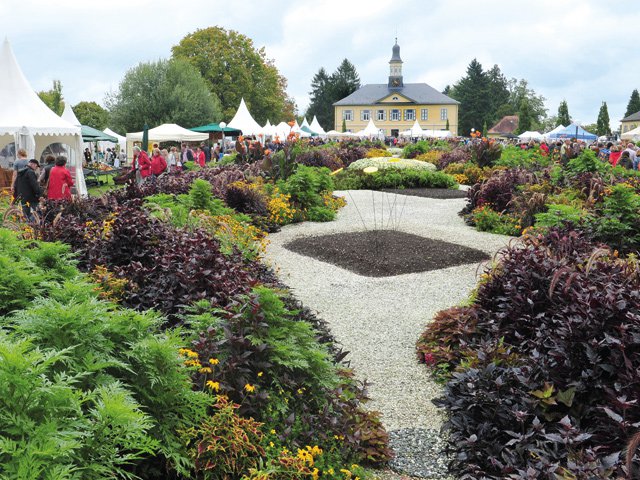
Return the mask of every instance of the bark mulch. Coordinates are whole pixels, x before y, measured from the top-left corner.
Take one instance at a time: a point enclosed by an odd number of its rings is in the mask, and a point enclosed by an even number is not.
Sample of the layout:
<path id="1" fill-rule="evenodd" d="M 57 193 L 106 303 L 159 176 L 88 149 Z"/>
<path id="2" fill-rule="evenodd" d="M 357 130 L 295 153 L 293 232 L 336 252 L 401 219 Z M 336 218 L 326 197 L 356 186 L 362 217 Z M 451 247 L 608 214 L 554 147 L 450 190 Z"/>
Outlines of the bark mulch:
<path id="1" fill-rule="evenodd" d="M 467 192 L 463 190 L 459 190 L 439 188 L 410 188 L 408 189 L 383 189 L 382 191 L 389 193 L 393 193 L 401 195 L 417 196 L 418 197 L 438 199 L 448 199 L 467 198 Z"/>
<path id="2" fill-rule="evenodd" d="M 296 253 L 308 256 L 340 267 L 360 275 L 372 277 L 384 277 L 435 270 L 471 263 L 476 263 L 491 258 L 488 254 L 479 250 L 443 241 L 392 230 L 374 230 L 376 231 L 353 232 L 301 238 L 285 244 L 285 248 Z"/>

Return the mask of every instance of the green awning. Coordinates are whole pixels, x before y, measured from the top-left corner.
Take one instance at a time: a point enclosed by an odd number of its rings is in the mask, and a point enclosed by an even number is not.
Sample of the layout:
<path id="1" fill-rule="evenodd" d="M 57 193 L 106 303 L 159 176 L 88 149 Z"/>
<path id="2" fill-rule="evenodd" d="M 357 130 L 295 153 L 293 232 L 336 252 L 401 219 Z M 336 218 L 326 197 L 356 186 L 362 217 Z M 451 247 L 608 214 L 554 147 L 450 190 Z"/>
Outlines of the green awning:
<path id="1" fill-rule="evenodd" d="M 218 132 L 222 132 L 223 130 L 218 123 L 212 123 L 205 125 L 188 129 L 195 132 L 204 133 Z M 242 134 L 241 130 L 236 129 L 228 127 L 225 127 L 224 130 L 225 135 L 233 136 L 237 136 Z"/>
<path id="2" fill-rule="evenodd" d="M 117 138 L 107 134 L 104 132 L 96 129 L 89 126 L 82 125 L 81 128 L 82 137 L 85 142 L 102 141 L 107 141 L 115 143 L 119 143 Z"/>

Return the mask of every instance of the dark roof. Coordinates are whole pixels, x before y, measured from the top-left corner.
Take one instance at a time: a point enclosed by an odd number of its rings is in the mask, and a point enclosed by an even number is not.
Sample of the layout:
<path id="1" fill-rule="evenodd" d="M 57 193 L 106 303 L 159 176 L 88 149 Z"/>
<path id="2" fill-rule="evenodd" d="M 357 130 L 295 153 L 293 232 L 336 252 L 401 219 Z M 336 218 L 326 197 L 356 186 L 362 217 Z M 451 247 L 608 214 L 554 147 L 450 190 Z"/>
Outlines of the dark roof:
<path id="1" fill-rule="evenodd" d="M 488 134 L 511 134 L 517 129 L 519 121 L 519 116 L 515 115 L 503 117 L 498 123 L 489 129 Z"/>
<path id="2" fill-rule="evenodd" d="M 460 104 L 457 101 L 438 91 L 432 87 L 425 83 L 413 83 L 411 84 L 406 84 L 401 88 L 389 88 L 387 84 L 368 84 L 363 86 L 348 96 L 334 103 L 335 106 L 348 105 L 369 105 L 378 103 L 381 100 L 394 93 L 398 93 L 408 98 L 417 104 Z"/>
<path id="3" fill-rule="evenodd" d="M 638 112 L 637 112 L 628 116 L 628 117 L 622 119 L 621 121 L 635 121 L 640 120 L 640 111 Z"/>

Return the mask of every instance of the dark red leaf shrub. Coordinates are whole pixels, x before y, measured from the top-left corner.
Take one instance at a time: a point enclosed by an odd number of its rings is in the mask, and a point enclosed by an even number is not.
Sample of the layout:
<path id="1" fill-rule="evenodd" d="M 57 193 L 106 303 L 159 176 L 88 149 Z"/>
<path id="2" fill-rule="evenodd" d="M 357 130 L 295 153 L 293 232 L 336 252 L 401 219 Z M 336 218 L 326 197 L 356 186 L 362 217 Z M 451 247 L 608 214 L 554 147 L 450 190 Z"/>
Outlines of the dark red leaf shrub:
<path id="1" fill-rule="evenodd" d="M 213 305 L 224 306 L 235 295 L 248 292 L 259 280 L 265 268 L 261 264 L 244 260 L 239 253 L 229 256 L 221 254 L 218 241 L 203 231 L 179 230 L 148 216 L 139 206 L 140 201 L 135 199 L 106 216 L 94 211 L 93 220 L 84 221 L 77 216 L 66 214 L 51 226 L 45 238 L 49 240 L 56 239 L 71 244 L 77 253 L 80 267 L 88 272 L 99 265 L 106 266 L 119 277 L 127 279 L 131 287 L 125 294 L 122 301 L 125 306 L 143 310 L 154 308 L 169 316 L 170 322 L 175 323 L 178 314 L 195 301 L 205 299 Z"/>
<path id="2" fill-rule="evenodd" d="M 450 441 L 458 453 L 453 469 L 472 478 L 529 478 L 524 474 L 531 469 L 539 474 L 538 478 L 555 478 L 565 468 L 580 478 L 611 478 L 622 474 L 620 453 L 627 441 L 640 427 L 640 331 L 640 273 L 636 259 L 619 259 L 609 248 L 592 243 L 581 233 L 568 230 L 552 230 L 546 236 L 528 237 L 501 253 L 499 264 L 482 280 L 471 307 L 440 314 L 419 343 L 420 353 L 434 355 L 434 363 L 443 362 L 455 373 L 438 404 L 450 410 Z M 536 452 L 535 456 L 525 455 L 526 450 Z"/>
<path id="3" fill-rule="evenodd" d="M 445 169 L 448 165 L 456 163 L 457 164 L 463 164 L 469 162 L 471 159 L 471 154 L 469 150 L 463 147 L 458 147 L 449 152 L 446 152 L 439 158 L 438 163 L 438 168 L 441 170 Z"/>
<path id="4" fill-rule="evenodd" d="M 530 184 L 538 182 L 537 175 L 521 168 L 514 168 L 516 169 L 498 170 L 494 171 L 490 177 L 484 181 L 473 186 L 468 192 L 468 204 L 463 211 L 469 213 L 475 208 L 483 206 L 487 206 L 495 211 L 500 212 L 506 211 L 516 192 L 518 186 L 526 184 Z"/>
<path id="5" fill-rule="evenodd" d="M 301 164 L 312 167 L 326 167 L 333 171 L 344 167 L 344 164 L 338 156 L 338 149 L 334 147 L 329 148 L 315 148 L 303 151 L 297 155 L 295 161 Z"/>
<path id="6" fill-rule="evenodd" d="M 236 182 L 227 186 L 226 193 L 224 198 L 228 206 L 240 213 L 258 215 L 264 217 L 268 217 L 269 213 L 267 205 L 268 198 L 264 191 L 251 187 L 251 185 L 245 182 Z"/>

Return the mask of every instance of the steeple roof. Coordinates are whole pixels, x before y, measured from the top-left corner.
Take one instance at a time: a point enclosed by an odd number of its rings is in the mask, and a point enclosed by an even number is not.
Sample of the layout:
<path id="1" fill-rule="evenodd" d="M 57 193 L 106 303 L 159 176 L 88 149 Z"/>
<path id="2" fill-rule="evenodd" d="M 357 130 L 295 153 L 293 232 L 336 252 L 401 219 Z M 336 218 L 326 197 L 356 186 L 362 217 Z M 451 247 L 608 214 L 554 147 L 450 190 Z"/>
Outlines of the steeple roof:
<path id="1" fill-rule="evenodd" d="M 389 63 L 394 62 L 398 62 L 402 63 L 402 61 L 400 57 L 400 47 L 397 43 L 397 39 L 396 37 L 396 42 L 392 49 L 392 57 Z"/>

